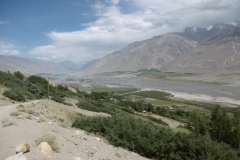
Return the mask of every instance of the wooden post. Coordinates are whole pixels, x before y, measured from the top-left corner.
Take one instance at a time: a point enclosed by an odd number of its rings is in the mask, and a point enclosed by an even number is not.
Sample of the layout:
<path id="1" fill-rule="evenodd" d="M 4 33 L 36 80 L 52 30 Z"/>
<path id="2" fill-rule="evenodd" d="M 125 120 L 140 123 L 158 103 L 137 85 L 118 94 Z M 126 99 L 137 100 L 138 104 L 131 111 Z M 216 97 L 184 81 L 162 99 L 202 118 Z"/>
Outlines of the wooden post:
<path id="1" fill-rule="evenodd" d="M 49 77 L 48 79 L 48 101 L 49 99 Z"/>

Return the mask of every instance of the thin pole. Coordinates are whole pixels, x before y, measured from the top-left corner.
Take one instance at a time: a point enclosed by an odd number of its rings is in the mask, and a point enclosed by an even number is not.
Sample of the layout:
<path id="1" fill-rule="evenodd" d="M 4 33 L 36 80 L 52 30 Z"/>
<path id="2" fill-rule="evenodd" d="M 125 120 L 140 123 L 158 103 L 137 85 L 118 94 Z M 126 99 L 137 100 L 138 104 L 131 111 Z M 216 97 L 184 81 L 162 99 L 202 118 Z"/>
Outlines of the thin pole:
<path id="1" fill-rule="evenodd" d="M 49 77 L 48 79 L 48 101 L 49 99 Z"/>

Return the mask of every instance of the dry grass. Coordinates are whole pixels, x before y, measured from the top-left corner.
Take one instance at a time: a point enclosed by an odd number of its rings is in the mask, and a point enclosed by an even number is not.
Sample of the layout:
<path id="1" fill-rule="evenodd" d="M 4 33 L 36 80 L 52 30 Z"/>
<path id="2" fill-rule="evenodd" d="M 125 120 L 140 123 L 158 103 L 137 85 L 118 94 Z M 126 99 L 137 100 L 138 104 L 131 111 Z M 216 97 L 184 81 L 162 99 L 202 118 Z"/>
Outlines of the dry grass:
<path id="1" fill-rule="evenodd" d="M 121 158 L 121 154 L 117 152 L 116 151 L 115 156 L 118 156 L 116 157 Z"/>
<path id="2" fill-rule="evenodd" d="M 75 113 L 67 111 L 68 110 L 64 110 L 63 113 L 65 113 L 66 117 L 71 121 L 75 120 L 77 116 L 78 117 L 79 116 L 75 114 Z"/>
<path id="3" fill-rule="evenodd" d="M 2 126 L 5 127 L 13 125 L 16 125 L 16 123 L 12 121 L 10 121 L 10 120 L 6 118 L 1 121 L 2 122 Z"/>
<path id="4" fill-rule="evenodd" d="M 30 115 L 26 117 L 27 119 L 32 120 L 31 115 Z"/>
<path id="5" fill-rule="evenodd" d="M 19 112 L 26 112 L 26 110 L 24 106 L 23 105 L 19 105 L 16 107 Z"/>
<path id="6" fill-rule="evenodd" d="M 58 152 L 60 151 L 60 149 L 55 136 L 50 134 L 43 134 L 42 136 L 38 137 L 35 141 L 37 146 L 42 142 L 47 142 L 51 147 L 53 151 Z"/>
<path id="7" fill-rule="evenodd" d="M 59 125 L 60 126 L 64 128 L 68 128 L 68 124 L 66 123 L 60 122 Z"/>
<path id="8" fill-rule="evenodd" d="M 31 109 L 28 109 L 27 112 L 29 114 L 33 114 L 35 112 Z"/>
<path id="9" fill-rule="evenodd" d="M 12 112 L 11 111 L 10 116 L 17 116 L 22 115 L 18 112 L 16 111 Z"/>

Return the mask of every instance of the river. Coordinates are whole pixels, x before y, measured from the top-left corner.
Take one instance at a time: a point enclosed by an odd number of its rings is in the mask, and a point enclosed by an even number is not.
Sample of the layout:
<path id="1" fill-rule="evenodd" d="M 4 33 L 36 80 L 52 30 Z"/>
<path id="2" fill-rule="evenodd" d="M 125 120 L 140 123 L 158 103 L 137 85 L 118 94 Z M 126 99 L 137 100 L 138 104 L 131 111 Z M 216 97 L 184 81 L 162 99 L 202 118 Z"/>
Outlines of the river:
<path id="1" fill-rule="evenodd" d="M 48 77 L 62 83 L 71 83 L 87 85 L 105 85 L 128 87 L 132 87 L 144 89 L 146 88 L 173 91 L 190 93 L 208 95 L 214 97 L 225 97 L 237 100 L 240 100 L 240 87 L 235 87 L 224 85 L 208 83 L 197 82 L 187 81 L 176 81 L 172 80 L 154 79 L 144 78 L 133 75 L 110 76 L 84 75 L 63 74 L 51 75 L 47 74 L 49 75 L 42 75 L 40 76 Z M 88 79 L 88 81 L 79 81 L 82 79 Z M 75 80 L 70 80 L 73 79 Z"/>

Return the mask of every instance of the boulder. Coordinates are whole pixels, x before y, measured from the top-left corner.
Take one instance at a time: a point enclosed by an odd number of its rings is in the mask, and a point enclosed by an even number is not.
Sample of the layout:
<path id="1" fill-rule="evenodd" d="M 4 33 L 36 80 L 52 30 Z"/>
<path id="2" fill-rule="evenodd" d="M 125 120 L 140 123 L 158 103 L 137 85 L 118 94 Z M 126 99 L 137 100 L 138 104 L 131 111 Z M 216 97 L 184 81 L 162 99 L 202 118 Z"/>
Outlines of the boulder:
<path id="1" fill-rule="evenodd" d="M 23 152 L 24 153 L 28 151 L 29 151 L 30 147 L 30 145 L 26 143 L 21 143 L 23 144 L 19 144 L 16 148 L 16 153 Z"/>
<path id="2" fill-rule="evenodd" d="M 39 151 L 40 151 L 44 154 L 48 156 L 53 156 L 53 152 L 51 146 L 46 142 L 42 142 L 37 146 L 39 147 L 37 147 Z"/>
<path id="3" fill-rule="evenodd" d="M 4 160 L 27 160 L 25 156 L 24 157 L 23 152 L 21 152 L 17 154 L 9 157 L 6 159 Z"/>
<path id="4" fill-rule="evenodd" d="M 24 115 L 20 115 L 16 117 L 19 119 L 24 117 L 22 116 Z"/>

